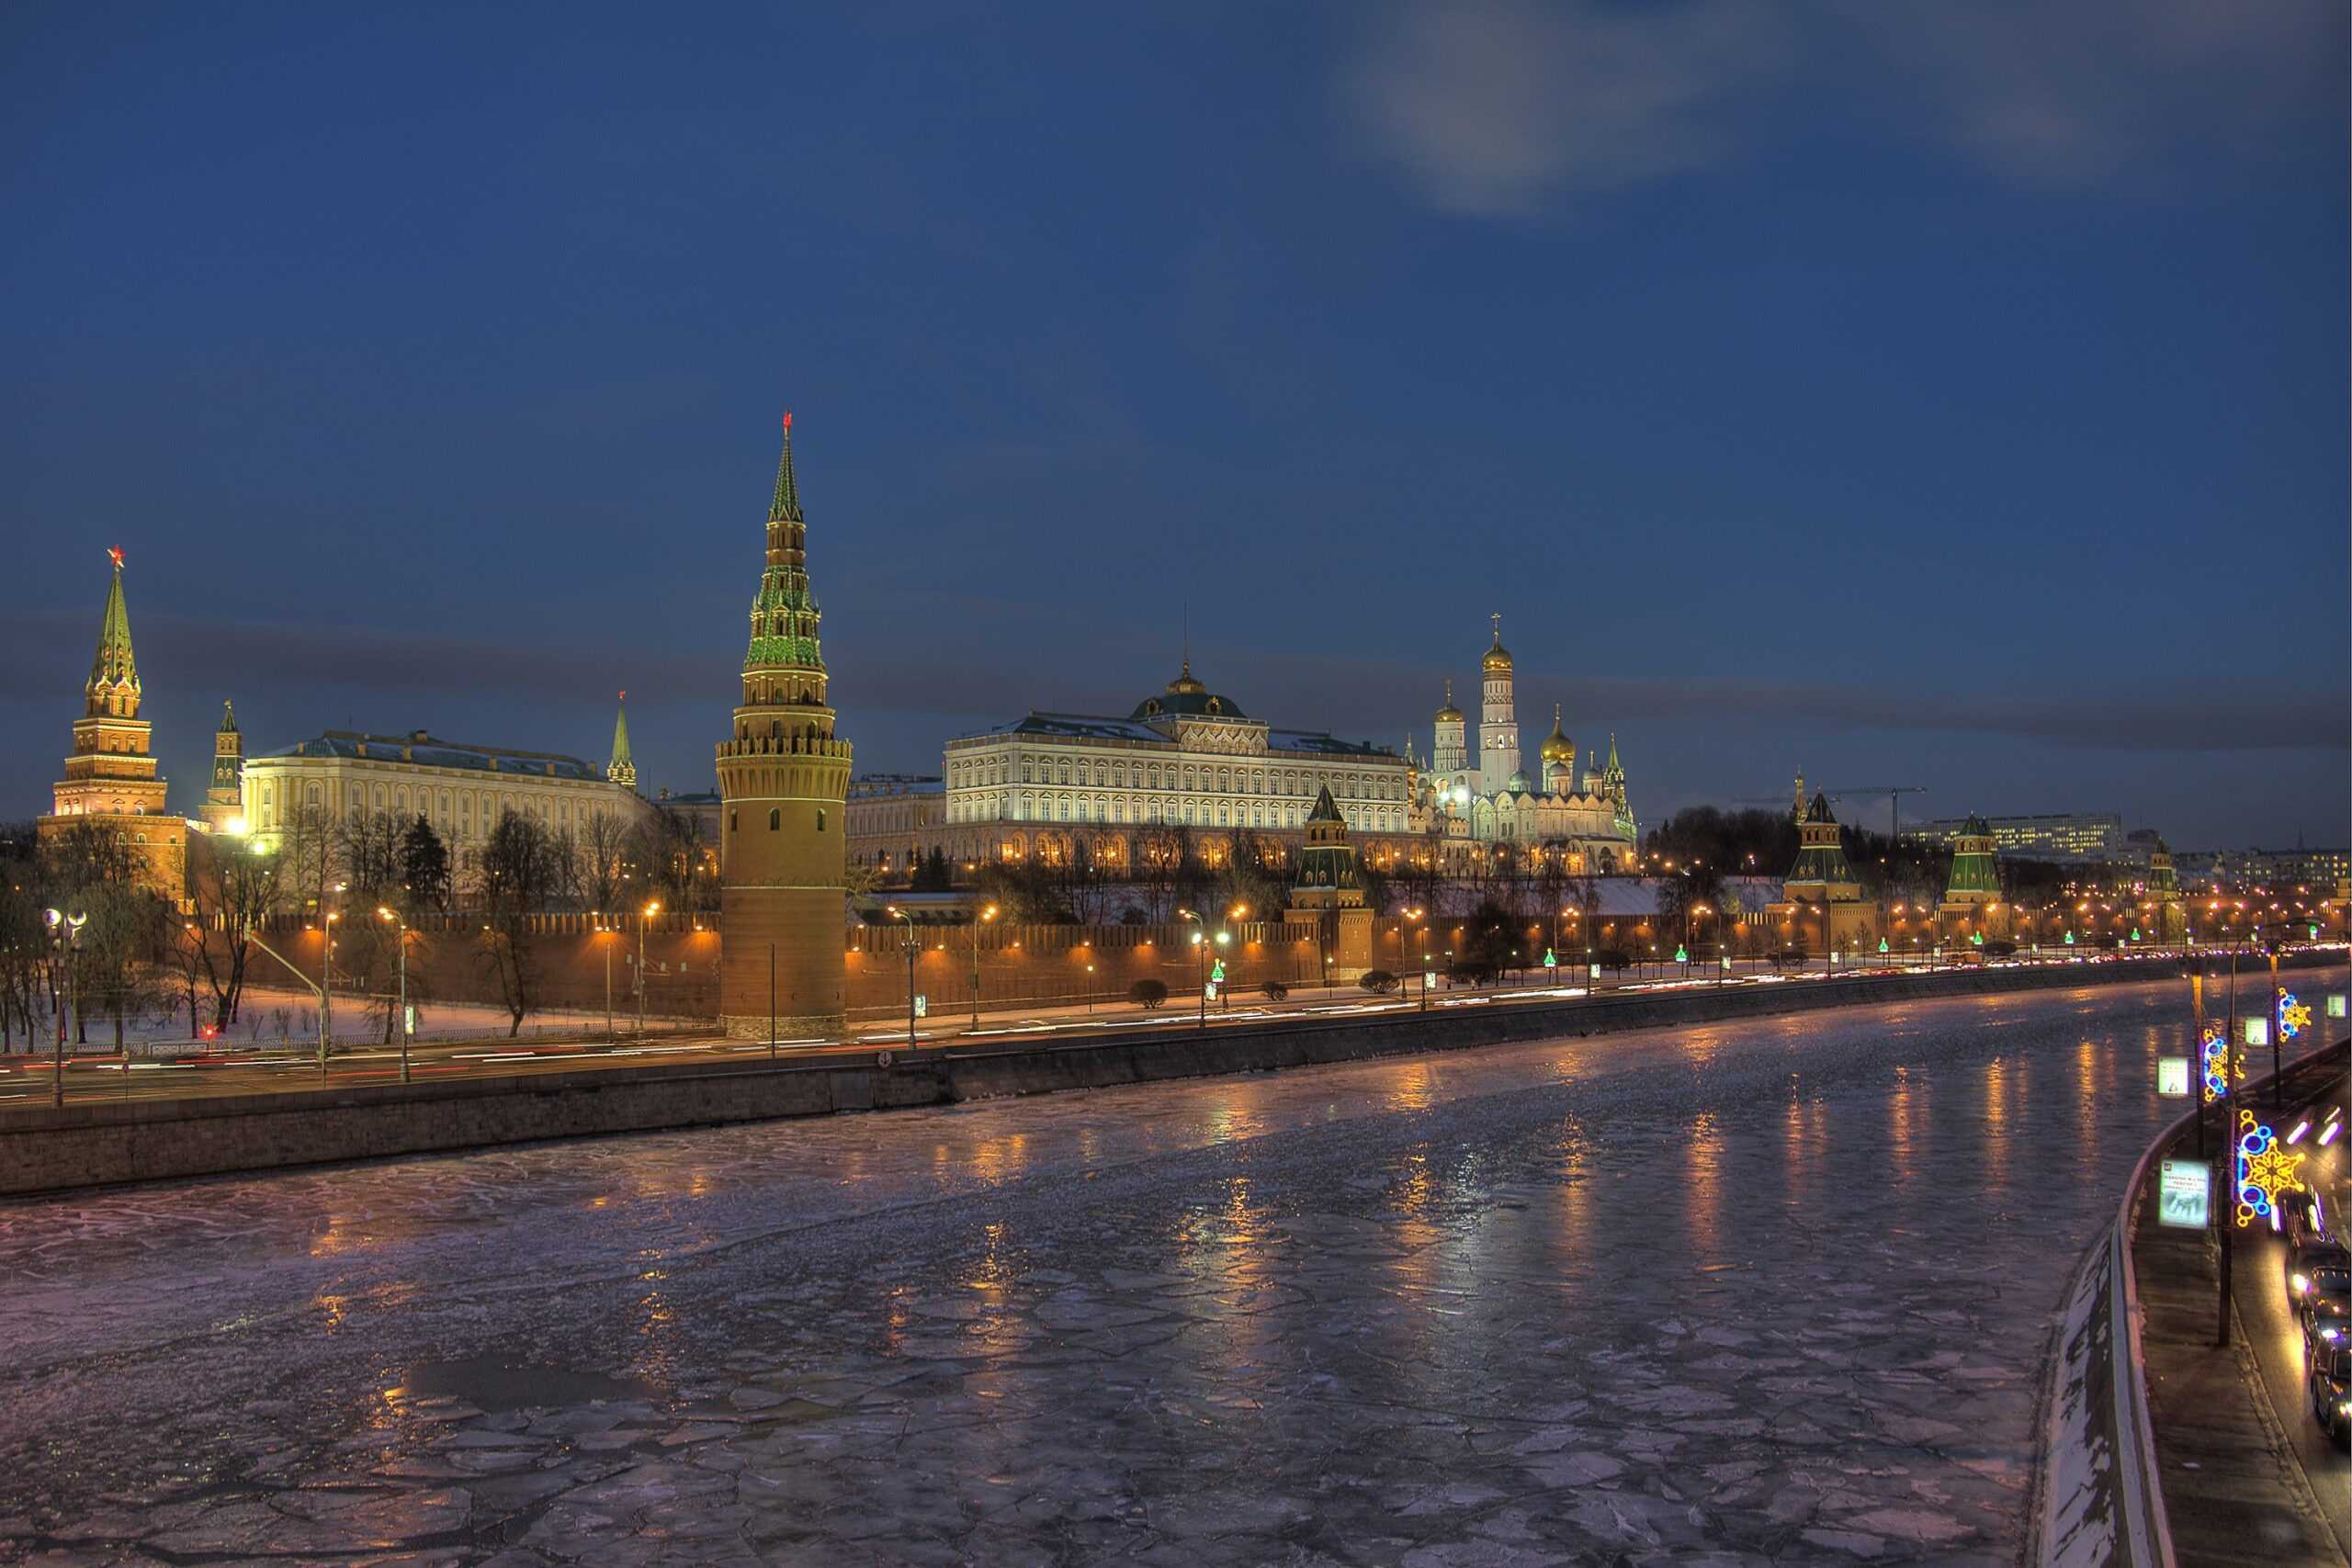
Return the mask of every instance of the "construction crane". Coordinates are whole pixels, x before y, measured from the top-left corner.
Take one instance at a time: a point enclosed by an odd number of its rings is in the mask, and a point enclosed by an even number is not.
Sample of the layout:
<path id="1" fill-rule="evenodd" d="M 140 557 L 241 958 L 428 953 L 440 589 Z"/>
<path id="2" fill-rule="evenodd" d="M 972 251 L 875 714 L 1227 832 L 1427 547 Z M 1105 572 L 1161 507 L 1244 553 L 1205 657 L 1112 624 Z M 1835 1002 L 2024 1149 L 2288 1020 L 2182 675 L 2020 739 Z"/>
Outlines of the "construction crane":
<path id="1" fill-rule="evenodd" d="M 1826 789 L 1819 792 L 1834 801 L 1853 797 L 1873 797 L 1883 795 L 1890 800 L 1890 845 L 1898 839 L 1900 796 L 1905 794 L 1927 793 L 1925 786 L 1853 786 L 1842 789 Z"/>

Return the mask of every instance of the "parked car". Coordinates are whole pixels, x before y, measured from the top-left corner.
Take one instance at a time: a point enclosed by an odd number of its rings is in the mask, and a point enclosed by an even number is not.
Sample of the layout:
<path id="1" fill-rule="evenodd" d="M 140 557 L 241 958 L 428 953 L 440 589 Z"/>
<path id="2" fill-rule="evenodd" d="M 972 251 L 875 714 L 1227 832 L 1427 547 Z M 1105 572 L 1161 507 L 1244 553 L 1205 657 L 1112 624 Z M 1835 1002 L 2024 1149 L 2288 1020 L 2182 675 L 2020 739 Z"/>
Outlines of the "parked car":
<path id="1" fill-rule="evenodd" d="M 2352 1438 L 2352 1349 L 2340 1345 L 2312 1356 L 2308 1384 L 2314 1417 L 2325 1434 L 2341 1444 Z"/>

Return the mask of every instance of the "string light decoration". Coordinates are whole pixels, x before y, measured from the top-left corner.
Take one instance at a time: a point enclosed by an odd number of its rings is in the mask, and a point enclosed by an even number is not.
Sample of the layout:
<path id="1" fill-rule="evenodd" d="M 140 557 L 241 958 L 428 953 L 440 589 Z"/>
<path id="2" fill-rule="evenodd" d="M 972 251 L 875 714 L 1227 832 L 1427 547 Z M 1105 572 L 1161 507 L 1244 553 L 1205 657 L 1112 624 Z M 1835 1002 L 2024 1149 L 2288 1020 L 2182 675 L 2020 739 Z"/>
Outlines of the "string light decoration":
<path id="1" fill-rule="evenodd" d="M 2204 1103 L 2210 1104 L 2226 1096 L 2233 1077 L 2242 1078 L 2245 1071 L 2242 1055 L 2232 1049 L 2225 1024 L 2209 1021 L 2201 1029 L 2199 1054 Z"/>
<path id="2" fill-rule="evenodd" d="M 2236 1146 L 2236 1225 L 2248 1228 L 2256 1218 L 2267 1218 L 2275 1230 L 2278 1225 L 2277 1201 L 2280 1193 L 2305 1190 L 2298 1171 L 2306 1155 L 2300 1151 L 2290 1152 L 2279 1145 L 2270 1125 L 2261 1123 L 2251 1110 L 2241 1110 L 2237 1122 L 2239 1133 Z"/>
<path id="3" fill-rule="evenodd" d="M 2310 1005 L 2301 1002 L 2292 992 L 2281 992 L 2279 998 L 2278 1032 L 2281 1042 L 2293 1040 L 2312 1022 L 2312 1014 Z"/>

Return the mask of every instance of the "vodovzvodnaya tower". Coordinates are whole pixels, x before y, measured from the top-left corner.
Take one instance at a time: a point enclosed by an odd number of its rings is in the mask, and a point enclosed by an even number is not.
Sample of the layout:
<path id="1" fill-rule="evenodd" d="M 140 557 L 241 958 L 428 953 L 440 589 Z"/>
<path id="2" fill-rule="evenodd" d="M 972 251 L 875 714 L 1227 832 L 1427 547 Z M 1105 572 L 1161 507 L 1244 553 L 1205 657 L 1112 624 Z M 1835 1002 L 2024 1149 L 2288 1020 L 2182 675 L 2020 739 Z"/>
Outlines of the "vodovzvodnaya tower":
<path id="1" fill-rule="evenodd" d="M 783 420 L 784 446 L 766 527 L 764 569 L 751 612 L 751 633 L 730 738 L 716 749 L 722 807 L 720 1025 L 730 1036 L 766 1038 L 772 1015 L 782 1038 L 837 1037 L 842 1026 L 844 961 L 844 802 L 853 757 L 850 744 L 836 738 L 819 635 L 820 613 L 806 569 L 806 523 L 797 499 L 788 412 Z"/>

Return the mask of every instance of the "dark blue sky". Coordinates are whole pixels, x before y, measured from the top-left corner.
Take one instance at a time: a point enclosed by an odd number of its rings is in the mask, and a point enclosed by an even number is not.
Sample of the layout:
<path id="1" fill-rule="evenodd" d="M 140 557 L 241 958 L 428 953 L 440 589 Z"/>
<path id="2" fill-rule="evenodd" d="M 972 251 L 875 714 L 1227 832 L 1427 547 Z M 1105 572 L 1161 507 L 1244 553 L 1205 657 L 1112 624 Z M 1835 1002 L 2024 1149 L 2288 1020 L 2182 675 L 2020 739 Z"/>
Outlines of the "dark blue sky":
<path id="1" fill-rule="evenodd" d="M 2346 40 L 2340 6 L 1713 4 L 1649 6 L 873 7 L 9 6 L 0 22 L 0 525 L 8 542 L 0 815 L 45 809 L 96 637 L 108 544 L 121 544 L 149 706 L 177 807 L 198 805 L 219 700 L 232 695 L 256 750 L 347 723 L 602 757 L 624 684 L 645 784 L 707 789 L 743 646 L 781 410 L 791 407 L 835 694 L 862 770 L 937 770 L 942 738 L 1035 707 L 1122 712 L 1173 673 L 1188 607 L 1195 669 L 1261 717 L 1424 747 L 1444 674 L 1467 692 L 1492 610 L 1504 613 L 1532 746 L 1557 699 L 1582 746 L 1617 735 L 1645 822 L 1688 802 L 1781 795 L 1794 768 L 1819 784 L 1924 784 L 1906 811 L 2116 809 L 2188 846 L 2346 839 Z"/>

